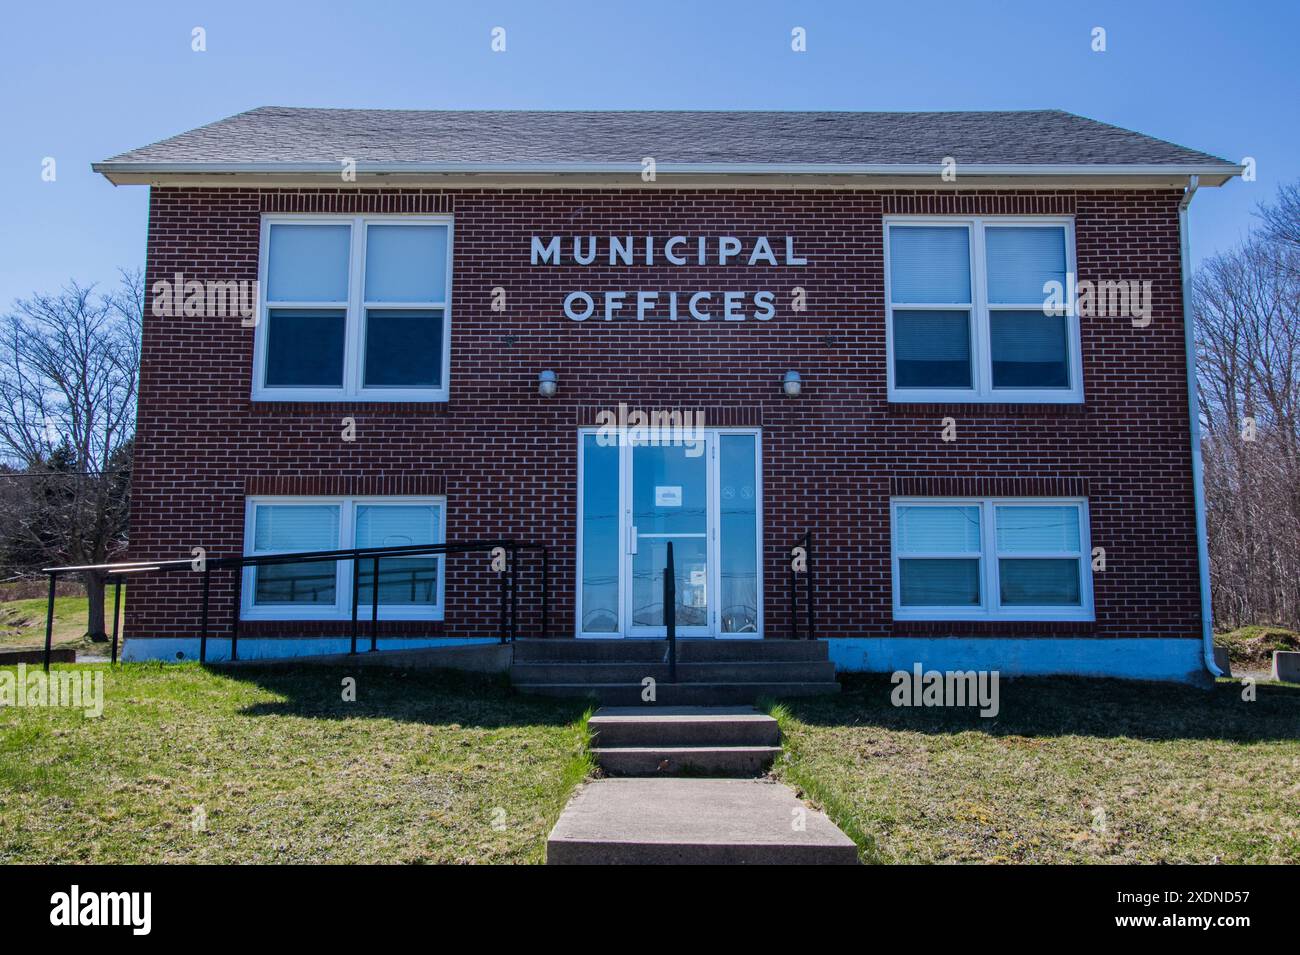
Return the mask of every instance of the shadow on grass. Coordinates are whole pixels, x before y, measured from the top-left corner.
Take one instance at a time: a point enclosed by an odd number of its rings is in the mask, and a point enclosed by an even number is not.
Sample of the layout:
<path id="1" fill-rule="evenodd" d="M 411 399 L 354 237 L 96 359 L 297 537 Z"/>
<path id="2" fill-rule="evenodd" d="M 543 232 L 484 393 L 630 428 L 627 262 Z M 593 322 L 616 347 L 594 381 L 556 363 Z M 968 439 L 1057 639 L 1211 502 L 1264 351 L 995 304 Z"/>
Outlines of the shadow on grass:
<path id="1" fill-rule="evenodd" d="M 1287 684 L 1261 684 L 1254 686 L 1255 701 L 1242 700 L 1243 686 L 1237 681 L 1218 681 L 1210 690 L 1176 684 L 1073 678 L 1026 678 L 1000 680 L 998 716 L 981 718 L 978 707 L 904 707 L 891 704 L 893 685 L 888 675 L 845 674 L 840 677 L 843 690 L 840 696 L 783 700 L 789 715 L 812 726 L 877 726 L 883 729 L 938 734 L 980 732 L 996 736 L 1083 736 L 1165 740 L 1204 739 L 1247 743 L 1300 738 L 1300 686 Z"/>
<path id="2" fill-rule="evenodd" d="M 462 726 L 492 729 L 514 726 L 565 725 L 579 721 L 591 703 L 580 699 L 550 699 L 521 695 L 512 689 L 504 675 L 486 675 L 439 669 L 302 665 L 277 664 L 264 666 L 208 667 L 207 671 L 218 677 L 254 685 L 283 699 L 257 703 L 240 710 L 244 716 L 291 716 L 327 720 L 380 719 L 437 724 L 457 723 Z M 344 702 L 344 685 L 347 678 L 355 679 L 355 701 Z"/>

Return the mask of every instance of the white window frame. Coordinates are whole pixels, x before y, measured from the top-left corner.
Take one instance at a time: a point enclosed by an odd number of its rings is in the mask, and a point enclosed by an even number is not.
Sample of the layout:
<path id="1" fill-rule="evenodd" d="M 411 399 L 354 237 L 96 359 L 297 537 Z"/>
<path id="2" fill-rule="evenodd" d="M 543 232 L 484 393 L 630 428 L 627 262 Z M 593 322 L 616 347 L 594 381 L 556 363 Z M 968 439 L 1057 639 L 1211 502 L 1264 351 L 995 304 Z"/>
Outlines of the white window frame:
<path id="1" fill-rule="evenodd" d="M 1095 619 L 1093 595 L 1088 499 L 1081 497 L 1048 498 L 1044 497 L 898 497 L 890 499 L 892 601 L 894 620 L 955 620 L 1091 621 Z M 981 603 L 979 607 L 904 607 L 901 602 L 901 583 L 897 509 L 903 506 L 965 507 L 976 506 L 980 508 L 980 569 Z M 999 559 L 1004 555 L 998 550 L 996 532 L 996 508 L 1002 506 L 1028 506 L 1059 507 L 1072 505 L 1079 508 L 1080 548 L 1077 553 L 1064 552 L 1017 553 L 1004 556 L 1018 558 L 1078 558 L 1080 570 L 1080 605 L 1076 607 L 1049 606 L 1037 607 L 1018 605 L 1003 607 L 1000 602 Z M 971 554 L 948 553 L 942 554 L 908 553 L 907 558 L 920 559 L 931 557 L 971 557 Z"/>
<path id="2" fill-rule="evenodd" d="M 261 221 L 259 246 L 258 321 L 255 332 L 252 395 L 254 401 L 285 401 L 318 402 L 330 401 L 445 402 L 449 400 L 452 302 L 453 223 L 450 215 L 363 215 L 359 216 L 263 214 Z M 350 226 L 348 294 L 347 302 L 267 302 L 270 227 L 283 224 L 342 225 Z M 395 225 L 438 225 L 447 227 L 447 245 L 445 269 L 445 299 L 441 302 L 369 302 L 364 299 L 367 229 L 370 224 Z M 441 387 L 434 388 L 364 386 L 366 309 L 442 309 L 443 321 Z M 346 315 L 343 387 L 267 387 L 265 383 L 270 309 L 310 309 L 344 311 Z"/>
<path id="3" fill-rule="evenodd" d="M 1066 276 L 1076 274 L 1075 233 L 1073 216 L 885 216 L 883 230 L 888 401 L 898 403 L 996 403 L 1075 404 L 1084 402 L 1080 323 L 1076 307 L 1067 293 L 1064 297 L 1064 313 L 1068 335 L 1070 388 L 1064 389 L 994 389 L 992 383 L 991 328 L 990 311 L 1010 311 L 1043 310 L 1044 300 L 1020 304 L 988 303 L 985 230 L 1001 226 L 1062 227 L 1065 235 Z M 969 235 L 971 302 L 967 303 L 892 303 L 890 233 L 892 226 L 967 227 Z M 972 388 L 896 388 L 893 331 L 895 310 L 952 311 L 968 310 L 971 317 L 970 336 L 972 368 Z"/>
<path id="4" fill-rule="evenodd" d="M 255 509 L 262 505 L 331 505 L 340 508 L 338 551 L 354 547 L 357 506 L 362 505 L 422 505 L 438 507 L 439 544 L 446 542 L 446 496 L 291 496 L 259 495 L 246 498 L 244 544 L 244 556 L 254 556 L 255 526 Z M 253 604 L 256 570 L 253 566 L 244 568 L 240 619 L 251 620 L 351 620 L 352 561 L 345 558 L 336 563 L 336 601 L 332 607 L 319 605 L 283 605 L 260 607 Z M 435 555 L 438 567 L 436 603 L 434 607 L 380 604 L 378 618 L 382 620 L 420 620 L 439 621 L 444 618 L 445 578 L 445 555 Z M 358 602 L 358 619 L 371 620 L 372 603 Z M 264 551 L 268 554 L 284 551 Z"/>

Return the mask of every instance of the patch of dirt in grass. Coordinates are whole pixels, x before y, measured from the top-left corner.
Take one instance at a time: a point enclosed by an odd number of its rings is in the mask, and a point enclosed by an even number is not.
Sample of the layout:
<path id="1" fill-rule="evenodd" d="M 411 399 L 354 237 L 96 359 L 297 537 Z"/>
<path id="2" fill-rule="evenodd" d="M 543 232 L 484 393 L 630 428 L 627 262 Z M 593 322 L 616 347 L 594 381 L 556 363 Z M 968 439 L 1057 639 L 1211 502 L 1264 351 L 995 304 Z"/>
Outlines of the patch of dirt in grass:
<path id="1" fill-rule="evenodd" d="M 1274 651 L 1300 651 L 1300 633 L 1279 627 L 1263 626 L 1250 626 L 1215 635 L 1215 643 L 1228 649 L 1231 663 L 1244 669 L 1255 671 L 1271 671 Z"/>

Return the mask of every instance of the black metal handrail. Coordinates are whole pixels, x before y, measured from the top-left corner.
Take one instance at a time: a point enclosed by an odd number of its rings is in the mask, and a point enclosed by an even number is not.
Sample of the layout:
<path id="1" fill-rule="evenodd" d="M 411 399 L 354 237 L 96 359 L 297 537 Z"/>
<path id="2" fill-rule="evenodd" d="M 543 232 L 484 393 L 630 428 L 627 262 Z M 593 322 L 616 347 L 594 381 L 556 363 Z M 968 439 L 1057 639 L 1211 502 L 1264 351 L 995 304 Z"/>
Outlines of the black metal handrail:
<path id="1" fill-rule="evenodd" d="M 229 568 L 236 570 L 231 631 L 231 660 L 237 660 L 238 635 L 242 605 L 244 568 L 283 564 L 352 561 L 351 637 L 350 654 L 357 653 L 360 570 L 362 559 L 372 560 L 371 651 L 377 651 L 380 572 L 380 560 L 388 558 L 440 556 L 501 550 L 509 557 L 500 575 L 500 628 L 502 644 L 514 641 L 518 635 L 518 556 L 520 551 L 539 551 L 541 556 L 540 581 L 541 638 L 549 637 L 549 554 L 546 545 L 502 539 L 440 544 L 361 548 L 259 555 L 126 562 L 44 568 L 42 572 L 49 575 L 44 664 L 47 672 L 51 661 L 55 589 L 59 576 L 77 573 L 96 572 L 114 577 L 114 611 L 111 662 L 117 663 L 122 580 L 128 575 L 149 573 L 202 572 L 200 662 L 206 662 L 212 571 Z"/>
<path id="2" fill-rule="evenodd" d="M 677 679 L 676 608 L 675 575 L 673 541 L 666 541 L 666 565 L 664 574 L 663 591 L 664 618 L 668 648 L 670 683 L 676 684 Z"/>
<path id="3" fill-rule="evenodd" d="M 815 639 L 815 592 L 814 587 L 811 531 L 807 531 L 800 542 L 791 548 L 789 555 L 789 581 L 790 627 L 791 639 L 798 639 L 798 603 L 797 584 L 800 573 L 804 576 L 807 626 L 807 640 Z M 802 547 L 804 570 L 800 572 L 796 568 L 797 551 Z"/>

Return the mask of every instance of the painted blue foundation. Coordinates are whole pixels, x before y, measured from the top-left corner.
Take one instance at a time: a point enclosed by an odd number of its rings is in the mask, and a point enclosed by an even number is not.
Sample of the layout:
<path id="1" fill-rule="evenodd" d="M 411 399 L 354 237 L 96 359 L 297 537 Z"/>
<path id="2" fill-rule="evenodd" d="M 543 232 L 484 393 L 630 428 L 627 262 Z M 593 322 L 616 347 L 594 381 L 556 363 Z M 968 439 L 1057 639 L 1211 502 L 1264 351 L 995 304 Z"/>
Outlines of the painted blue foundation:
<path id="1" fill-rule="evenodd" d="M 350 638 L 241 638 L 238 643 L 238 658 L 242 661 L 261 659 L 277 659 L 347 653 L 351 646 Z M 199 642 L 197 638 L 173 639 L 128 639 L 122 655 L 123 662 L 158 660 L 170 662 L 199 660 Z M 496 643 L 494 638 L 382 638 L 377 641 L 379 650 L 397 650 Z M 230 661 L 230 639 L 208 638 L 206 662 Z M 369 638 L 358 640 L 358 653 L 369 652 Z"/>
<path id="2" fill-rule="evenodd" d="M 891 673 L 898 670 L 910 671 L 917 662 L 927 669 L 948 670 L 997 670 L 1002 677 L 1063 675 L 1185 682 L 1202 682 L 1206 677 L 1200 639 L 968 638 L 839 638 L 825 640 L 837 671 Z"/>

